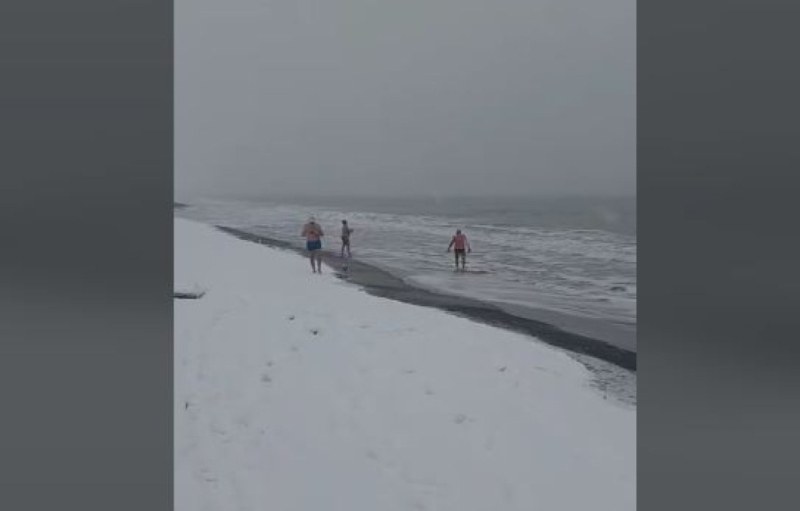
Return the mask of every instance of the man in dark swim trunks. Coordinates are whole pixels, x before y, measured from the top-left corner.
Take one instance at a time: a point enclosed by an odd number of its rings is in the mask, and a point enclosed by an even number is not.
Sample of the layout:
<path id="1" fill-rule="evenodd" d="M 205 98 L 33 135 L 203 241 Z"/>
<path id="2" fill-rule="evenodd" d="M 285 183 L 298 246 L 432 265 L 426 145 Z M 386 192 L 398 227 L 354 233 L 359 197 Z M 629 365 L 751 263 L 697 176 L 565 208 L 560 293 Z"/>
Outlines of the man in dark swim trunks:
<path id="1" fill-rule="evenodd" d="M 471 248 L 467 239 L 460 229 L 458 229 L 452 239 L 448 247 L 447 251 L 454 247 L 456 271 L 459 269 L 459 257 L 461 260 L 461 267 L 462 271 L 465 271 L 466 257 L 466 252 L 471 252 Z"/>
<path id="2" fill-rule="evenodd" d="M 322 251 L 322 246 L 321 239 L 324 234 L 320 225 L 316 223 L 315 218 L 311 217 L 308 222 L 304 225 L 301 235 L 306 238 L 306 248 L 308 252 L 313 273 L 321 273 Z"/>

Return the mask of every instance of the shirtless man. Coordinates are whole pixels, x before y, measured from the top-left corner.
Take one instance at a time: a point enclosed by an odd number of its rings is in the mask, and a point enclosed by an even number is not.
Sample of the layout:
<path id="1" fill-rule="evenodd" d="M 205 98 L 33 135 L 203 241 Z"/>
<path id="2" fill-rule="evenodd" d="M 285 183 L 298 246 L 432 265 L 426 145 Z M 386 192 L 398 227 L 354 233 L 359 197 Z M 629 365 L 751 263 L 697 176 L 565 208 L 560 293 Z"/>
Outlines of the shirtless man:
<path id="1" fill-rule="evenodd" d="M 350 244 L 350 236 L 354 230 L 348 226 L 347 220 L 342 220 L 341 238 L 342 242 L 341 251 L 341 258 L 344 258 L 345 251 L 346 249 L 348 258 L 351 257 Z"/>
<path id="2" fill-rule="evenodd" d="M 467 239 L 466 235 L 464 235 L 460 229 L 458 229 L 452 239 L 448 247 L 447 251 L 454 247 L 456 271 L 459 269 L 459 257 L 461 260 L 461 270 L 465 272 L 466 256 L 466 252 L 471 252 L 471 248 Z"/>
<path id="3" fill-rule="evenodd" d="M 306 248 L 309 254 L 310 264 L 311 262 L 312 272 L 317 273 L 321 273 L 322 252 L 322 246 L 321 239 L 324 234 L 322 229 L 313 216 L 308 219 L 309 220 L 303 227 L 301 234 L 306 240 Z"/>

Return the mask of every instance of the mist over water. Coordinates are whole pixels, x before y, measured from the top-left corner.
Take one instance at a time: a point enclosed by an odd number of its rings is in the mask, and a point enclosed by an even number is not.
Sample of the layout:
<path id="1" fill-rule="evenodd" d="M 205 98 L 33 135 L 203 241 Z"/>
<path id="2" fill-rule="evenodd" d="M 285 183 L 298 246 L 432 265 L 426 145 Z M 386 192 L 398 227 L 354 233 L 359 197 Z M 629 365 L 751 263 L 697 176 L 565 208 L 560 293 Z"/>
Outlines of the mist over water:
<path id="1" fill-rule="evenodd" d="M 449 218 L 456 222 L 461 220 L 479 224 L 484 223 L 499 226 L 524 226 L 545 229 L 572 229 L 603 230 L 636 237 L 636 202 L 634 197 L 518 197 L 510 196 L 393 197 L 333 196 L 316 197 L 288 196 L 283 198 L 254 199 L 246 201 L 256 205 L 266 203 L 305 206 L 311 210 L 322 207 L 339 211 L 358 210 L 401 215 L 411 214 Z"/>
<path id="2" fill-rule="evenodd" d="M 636 5 L 634 0 L 493 0 L 438 0 L 391 2 L 356 0 L 175 0 L 175 182 L 179 201 L 204 195 L 257 196 L 261 194 L 443 195 L 634 194 L 636 153 Z"/>

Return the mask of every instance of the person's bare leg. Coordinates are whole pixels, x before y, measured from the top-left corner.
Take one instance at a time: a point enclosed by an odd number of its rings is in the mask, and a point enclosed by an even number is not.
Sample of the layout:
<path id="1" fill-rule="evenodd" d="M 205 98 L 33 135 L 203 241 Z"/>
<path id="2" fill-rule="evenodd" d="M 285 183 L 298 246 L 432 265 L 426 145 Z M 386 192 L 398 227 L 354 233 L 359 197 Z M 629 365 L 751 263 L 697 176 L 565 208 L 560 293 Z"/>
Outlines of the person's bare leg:
<path id="1" fill-rule="evenodd" d="M 321 267 L 322 263 L 322 255 L 323 254 L 319 253 L 317 255 L 317 273 L 322 273 Z"/>
<path id="2" fill-rule="evenodd" d="M 347 246 L 347 253 L 349 259 L 351 257 L 351 253 L 350 244 L 348 241 Z"/>
<path id="3" fill-rule="evenodd" d="M 312 272 L 316 273 L 315 263 L 314 261 L 315 255 L 313 251 L 312 250 L 309 254 L 309 259 L 311 264 L 312 270 Z"/>
<path id="4" fill-rule="evenodd" d="M 462 271 L 465 271 L 466 261 L 466 254 L 462 254 L 461 257 Z"/>

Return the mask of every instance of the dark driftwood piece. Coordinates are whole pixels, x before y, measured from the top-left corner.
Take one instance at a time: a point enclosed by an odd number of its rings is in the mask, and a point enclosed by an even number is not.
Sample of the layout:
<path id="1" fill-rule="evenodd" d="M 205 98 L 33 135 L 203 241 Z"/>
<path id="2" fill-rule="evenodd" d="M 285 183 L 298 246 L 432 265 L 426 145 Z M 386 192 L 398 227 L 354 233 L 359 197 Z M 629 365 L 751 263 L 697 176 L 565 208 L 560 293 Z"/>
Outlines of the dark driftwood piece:
<path id="1" fill-rule="evenodd" d="M 174 299 L 198 299 L 203 297 L 205 293 L 204 291 L 200 292 L 174 292 Z"/>

